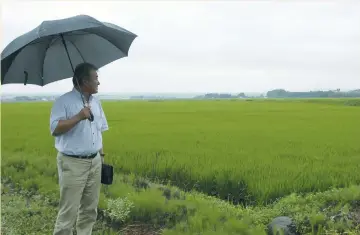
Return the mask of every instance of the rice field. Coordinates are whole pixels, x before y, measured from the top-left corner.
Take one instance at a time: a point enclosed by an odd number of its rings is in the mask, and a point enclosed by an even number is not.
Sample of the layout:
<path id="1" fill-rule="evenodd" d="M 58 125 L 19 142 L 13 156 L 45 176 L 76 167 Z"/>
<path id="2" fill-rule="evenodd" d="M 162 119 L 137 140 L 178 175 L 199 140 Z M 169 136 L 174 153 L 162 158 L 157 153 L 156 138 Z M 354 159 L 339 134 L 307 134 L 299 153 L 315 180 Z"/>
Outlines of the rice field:
<path id="1" fill-rule="evenodd" d="M 228 100 L 190 101 L 186 100 L 172 101 L 144 101 L 102 102 L 111 129 L 104 134 L 104 149 L 107 154 L 106 161 L 114 165 L 117 172 L 131 173 L 145 176 L 155 181 L 168 182 L 185 190 L 195 190 L 237 203 L 254 203 L 263 204 L 295 192 L 301 193 L 323 191 L 333 187 L 341 187 L 360 183 L 359 165 L 360 153 L 359 137 L 360 133 L 360 110 L 358 106 L 346 105 L 349 100 L 327 100 Z M 1 135 L 2 139 L 2 168 L 20 156 L 28 162 L 36 162 L 36 167 L 45 171 L 49 167 L 55 166 L 56 151 L 49 129 L 49 117 L 52 103 L 4 103 L 2 107 Z M 56 168 L 49 171 L 56 172 Z"/>

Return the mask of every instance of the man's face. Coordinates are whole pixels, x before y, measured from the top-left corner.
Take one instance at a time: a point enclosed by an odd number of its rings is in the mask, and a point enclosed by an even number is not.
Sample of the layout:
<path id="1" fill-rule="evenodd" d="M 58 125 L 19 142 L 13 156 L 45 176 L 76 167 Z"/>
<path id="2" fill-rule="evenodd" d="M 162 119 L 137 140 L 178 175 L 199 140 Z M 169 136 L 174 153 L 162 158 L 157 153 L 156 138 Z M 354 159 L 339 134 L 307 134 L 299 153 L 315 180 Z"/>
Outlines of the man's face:
<path id="1" fill-rule="evenodd" d="M 93 94 L 98 93 L 98 87 L 100 84 L 98 80 L 98 75 L 96 71 L 95 70 L 91 70 L 89 76 L 89 77 L 85 85 L 86 87 L 87 92 L 90 92 L 88 93 Z"/>

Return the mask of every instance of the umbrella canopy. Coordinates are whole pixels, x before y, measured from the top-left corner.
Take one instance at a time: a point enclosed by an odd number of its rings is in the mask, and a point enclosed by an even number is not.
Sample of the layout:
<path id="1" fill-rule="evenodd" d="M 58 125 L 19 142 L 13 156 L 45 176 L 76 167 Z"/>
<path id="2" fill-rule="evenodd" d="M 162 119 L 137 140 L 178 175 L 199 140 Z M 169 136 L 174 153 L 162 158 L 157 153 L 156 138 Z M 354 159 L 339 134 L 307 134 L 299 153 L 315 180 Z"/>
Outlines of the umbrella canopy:
<path id="1" fill-rule="evenodd" d="M 22 35 L 14 40 L 5 48 L 1 54 L 1 84 L 30 84 L 44 86 L 53 82 L 72 77 L 74 68 L 78 64 L 84 62 L 88 62 L 93 64 L 99 68 L 116 60 L 128 56 L 129 48 L 137 35 L 125 29 L 113 24 L 99 21 L 92 17 L 85 15 L 80 15 L 69 18 L 42 22 L 39 26 L 27 33 Z"/>

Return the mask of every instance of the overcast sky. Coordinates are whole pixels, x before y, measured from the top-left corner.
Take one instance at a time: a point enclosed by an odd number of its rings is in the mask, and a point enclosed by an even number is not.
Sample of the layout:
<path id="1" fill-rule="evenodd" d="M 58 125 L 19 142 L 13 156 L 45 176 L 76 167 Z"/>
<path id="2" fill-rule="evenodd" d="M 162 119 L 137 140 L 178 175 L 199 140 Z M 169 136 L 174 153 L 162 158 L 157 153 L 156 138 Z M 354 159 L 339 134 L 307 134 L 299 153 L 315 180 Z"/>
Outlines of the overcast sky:
<path id="1" fill-rule="evenodd" d="M 99 71 L 101 85 L 99 89 L 101 93 L 108 92 L 265 92 L 271 89 L 282 88 L 293 91 L 327 89 L 351 89 L 360 88 L 360 1 L 342 1 L 337 1 L 212 1 L 151 1 L 117 2 L 73 1 L 53 2 L 49 1 L 9 2 L 2 3 L 2 49 L 16 37 L 36 27 L 44 20 L 60 19 L 80 14 L 90 15 L 101 21 L 111 22 L 127 29 L 138 35 L 130 48 L 129 57 L 121 59 L 103 67 Z M 56 91 L 65 92 L 72 88 L 71 78 L 44 87 L 17 85 L 3 85 L 2 92 L 8 93 L 18 89 L 22 92 L 52 92 Z"/>

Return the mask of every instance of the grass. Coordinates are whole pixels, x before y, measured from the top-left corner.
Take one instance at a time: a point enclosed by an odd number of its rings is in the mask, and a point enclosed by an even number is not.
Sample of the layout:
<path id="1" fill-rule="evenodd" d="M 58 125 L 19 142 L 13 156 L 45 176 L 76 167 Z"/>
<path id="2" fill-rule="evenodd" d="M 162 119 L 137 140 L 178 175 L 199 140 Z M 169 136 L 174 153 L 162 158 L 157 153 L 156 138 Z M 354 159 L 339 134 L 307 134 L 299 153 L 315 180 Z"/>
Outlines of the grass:
<path id="1" fill-rule="evenodd" d="M 44 234 L 52 234 L 57 214 L 57 209 L 59 208 L 53 206 L 39 194 L 31 195 L 24 191 L 19 192 L 15 191 L 8 185 L 2 185 L 1 206 L 1 234 L 8 235 L 20 235 L 25 234 L 29 235 Z M 98 220 L 94 226 L 93 233 L 91 234 L 98 235 L 104 234 L 108 235 L 112 234 L 125 235 L 118 232 L 116 233 L 105 225 L 102 221 Z"/>
<path id="2" fill-rule="evenodd" d="M 185 192 L 173 186 L 148 183 L 148 187 L 140 187 L 136 182 L 144 180 L 134 175 L 118 175 L 113 185 L 108 188 L 103 187 L 99 208 L 100 216 L 94 230 L 95 234 L 112 234 L 125 235 L 121 231 L 115 232 L 121 228 L 123 232 L 127 227 L 131 228 L 133 223 L 140 221 L 144 224 L 153 224 L 148 230 L 161 232 L 162 235 L 185 234 L 266 234 L 266 225 L 274 218 L 278 216 L 290 216 L 295 220 L 298 232 L 302 234 L 316 235 L 325 234 L 358 234 L 360 230 L 360 186 L 353 186 L 342 189 L 334 189 L 319 193 L 313 193 L 305 195 L 292 194 L 266 206 L 246 207 L 229 203 L 194 191 L 190 192 Z M 2 187 L 2 223 L 5 234 L 9 234 L 10 229 L 17 234 L 30 234 L 40 229 L 41 234 L 50 234 L 55 219 L 58 196 L 54 193 L 59 189 L 53 177 L 42 175 L 40 171 L 30 170 L 26 168 L 16 173 L 21 177 L 12 177 L 12 182 L 7 179 L 2 179 L 5 183 Z M 29 180 L 40 189 L 46 187 L 48 191 L 38 190 L 31 188 L 23 189 Z M 34 180 L 28 178 L 31 172 L 42 176 Z M 9 168 L 13 167 L 13 165 L 4 169 L 7 176 L 11 175 Z M 46 219 L 47 223 L 39 223 L 39 216 Z M 137 234 L 130 231 L 128 234 Z M 156 234 L 148 232 L 143 234 Z"/>
<path id="3" fill-rule="evenodd" d="M 234 202 L 263 204 L 294 192 L 300 193 L 322 191 L 334 186 L 341 187 L 360 183 L 360 175 L 356 173 L 360 150 L 356 136 L 360 136 L 360 128 L 355 124 L 360 118 L 360 108 L 343 105 L 332 105 L 339 101 L 325 102 L 297 102 L 285 100 L 281 102 L 265 101 L 244 102 L 240 101 L 181 101 L 157 102 L 136 101 L 124 102 L 104 102 L 104 107 L 111 130 L 104 135 L 104 148 L 108 154 L 107 161 L 115 165 L 119 171 L 142 175 L 152 179 L 168 181 L 185 190 L 193 189 Z M 4 161 L 10 160 L 14 153 L 26 153 L 28 161 L 35 157 L 49 163 L 55 157 L 54 141 L 49 132 L 49 115 L 51 103 L 27 103 L 25 104 L 2 104 L 2 152 Z"/>
<path id="4" fill-rule="evenodd" d="M 360 214 L 360 195 L 358 165 L 360 150 L 357 137 L 360 133 L 360 128 L 353 124 L 360 118 L 360 109 L 353 104 L 356 100 L 320 100 L 255 100 L 251 102 L 231 100 L 223 101 L 174 101 L 156 102 L 136 101 L 103 103 L 111 130 L 104 135 L 106 160 L 115 166 L 116 173 L 113 186 L 103 187 L 99 206 L 100 212 L 99 227 L 116 231 L 140 221 L 144 225 L 151 225 L 150 231 L 160 231 L 163 235 L 186 234 L 266 234 L 266 225 L 276 216 L 290 216 L 295 219 L 299 234 L 338 234 L 342 233 L 359 234 Z M 32 224 L 31 219 L 35 216 L 25 217 L 30 209 L 12 210 L 30 197 L 34 205 L 30 211 L 42 211 L 52 224 L 58 200 L 58 191 L 54 141 L 49 132 L 49 119 L 51 103 L 19 103 L 15 104 L 2 104 L 2 182 L 22 191 L 10 196 L 5 193 L 3 204 L 7 206 L 2 216 L 2 223 L 11 221 L 18 216 L 27 224 Z M 26 235 L 37 229 L 35 221 Z M 51 223 L 44 234 L 51 233 Z M 14 199 L 14 204 L 5 200 L 10 197 Z"/>

